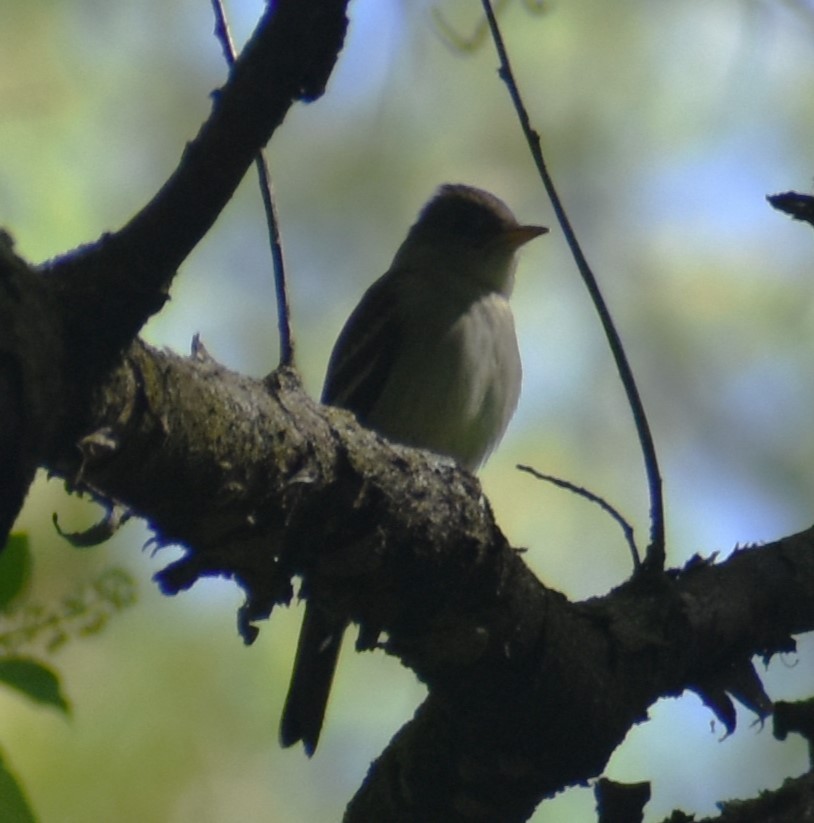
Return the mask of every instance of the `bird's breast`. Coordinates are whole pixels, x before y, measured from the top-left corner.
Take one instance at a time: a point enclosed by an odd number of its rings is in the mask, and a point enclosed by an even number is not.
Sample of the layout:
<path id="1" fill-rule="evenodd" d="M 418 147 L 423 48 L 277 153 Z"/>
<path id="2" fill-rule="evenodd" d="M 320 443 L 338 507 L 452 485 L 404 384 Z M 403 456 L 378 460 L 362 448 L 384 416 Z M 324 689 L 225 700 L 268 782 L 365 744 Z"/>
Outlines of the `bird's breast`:
<path id="1" fill-rule="evenodd" d="M 479 466 L 501 439 L 518 401 L 521 381 L 521 367 L 512 315 L 507 299 L 491 292 L 462 306 L 460 301 L 437 302 L 432 309 L 404 324 L 403 328 L 410 329 L 409 338 L 405 339 L 378 401 L 370 414 L 368 423 L 392 439 L 453 457 L 473 471 Z"/>

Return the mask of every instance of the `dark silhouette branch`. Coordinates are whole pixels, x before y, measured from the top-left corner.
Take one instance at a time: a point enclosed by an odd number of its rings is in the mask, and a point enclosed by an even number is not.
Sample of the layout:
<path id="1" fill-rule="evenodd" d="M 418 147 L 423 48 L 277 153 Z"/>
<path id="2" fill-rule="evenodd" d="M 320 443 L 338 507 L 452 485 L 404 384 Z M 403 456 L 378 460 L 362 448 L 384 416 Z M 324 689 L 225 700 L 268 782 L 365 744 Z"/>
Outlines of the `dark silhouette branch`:
<path id="1" fill-rule="evenodd" d="M 644 807 L 651 797 L 651 788 L 649 783 L 623 784 L 603 778 L 597 782 L 594 791 L 597 801 L 598 823 L 640 823 L 643 819 L 643 811 Z"/>
<path id="2" fill-rule="evenodd" d="M 632 525 L 627 520 L 616 508 L 603 498 L 587 489 L 562 478 L 541 472 L 529 466 L 518 464 L 516 468 L 533 476 L 538 479 L 548 482 L 558 487 L 569 491 L 597 505 L 611 517 L 620 527 L 630 550 L 635 567 L 638 563 L 639 558 Z"/>
<path id="3" fill-rule="evenodd" d="M 490 0 L 481 0 L 500 61 L 499 74 L 508 89 L 522 129 L 546 191 L 575 262 L 596 309 L 611 350 L 631 411 L 643 456 L 650 499 L 650 538 L 643 569 L 657 573 L 665 567 L 665 530 L 662 482 L 655 445 L 635 379 L 621 340 L 594 274 L 583 252 L 544 160 L 539 134 L 532 126 L 512 70 L 508 54 Z M 638 553 L 633 549 L 635 568 L 639 570 Z"/>
<path id="4" fill-rule="evenodd" d="M 38 467 L 48 452 L 64 422 L 61 412 L 63 396 L 59 379 L 62 351 L 62 326 L 53 319 L 59 315 L 53 297 L 40 278 L 14 253 L 11 238 L 0 230 L 0 422 L 0 539 L 0 548 L 4 545 Z"/>
<path id="5" fill-rule="evenodd" d="M 280 366 L 292 366 L 294 362 L 294 343 L 291 325 L 290 302 L 288 296 L 282 243 L 270 171 L 265 151 L 261 149 L 255 158 L 255 162 L 260 192 L 266 217 L 273 268 L 277 309 L 280 357 Z M 216 18 L 215 35 L 221 43 L 225 59 L 230 70 L 235 64 L 237 57 L 222 0 L 212 0 L 213 10 Z"/>
<path id="6" fill-rule="evenodd" d="M 73 340 L 82 342 L 81 354 L 97 359 L 128 344 L 148 317 L 162 306 L 175 271 L 215 221 L 257 155 L 296 101 L 312 101 L 322 94 L 345 37 L 347 0 L 279 0 L 269 6 L 223 87 L 213 95 L 213 110 L 194 140 L 188 144 L 176 170 L 152 200 L 121 230 L 48 263 L 45 269 L 59 295 Z"/>
<path id="7" fill-rule="evenodd" d="M 718 804 L 721 812 L 718 816 L 701 818 L 675 810 L 663 823 L 808 823 L 814 819 L 814 772 L 809 772 L 799 777 L 788 779 L 776 790 L 762 792 L 756 797 L 745 800 L 722 801 Z"/>
<path id="8" fill-rule="evenodd" d="M 359 625 L 362 646 L 371 647 L 384 632 L 383 650 L 400 658 L 429 688 L 428 699 L 374 765 L 347 813 L 347 820 L 464 820 L 476 808 L 488 819 L 525 820 L 543 798 L 600 773 L 612 752 L 657 698 L 693 689 L 728 728 L 734 728 L 733 696 L 763 718 L 771 708 L 750 658 L 793 649 L 792 634 L 814 628 L 814 530 L 735 554 L 718 565 L 698 560 L 661 578 L 635 578 L 604 597 L 574 604 L 540 584 L 499 530 L 474 478 L 447 460 L 391 444 L 357 425 L 349 414 L 315 405 L 303 392 L 292 372 L 283 369 L 265 383 L 232 374 L 198 349 L 191 359 L 157 352 L 137 342 L 92 404 L 96 429 L 87 433 L 81 457 L 52 467 L 133 508 L 155 528 L 157 543 L 181 542 L 187 555 L 158 576 L 164 591 L 175 593 L 206 574 L 232 578 L 248 593 L 241 619 L 248 642 L 255 636 L 250 625 L 290 598 L 292 574 L 305 578 L 305 595 Z"/>
<path id="9" fill-rule="evenodd" d="M 766 198 L 774 208 L 789 215 L 794 219 L 807 222 L 814 227 L 814 196 L 791 191 L 780 194 L 771 195 Z"/>
<path id="10" fill-rule="evenodd" d="M 176 170 L 152 200 L 121 230 L 47 263 L 38 277 L 13 254 L 9 237 L 3 235 L 0 269 L 6 288 L 0 290 L 0 383 L 3 420 L 9 422 L 9 443 L 0 442 L 1 466 L 11 486 L 0 508 L 0 546 L 4 541 L 21 505 L 36 466 L 74 448 L 81 433 L 92 426 L 87 416 L 88 398 L 100 379 L 116 362 L 148 317 L 162 307 L 176 269 L 215 221 L 258 152 L 282 121 L 295 100 L 315 100 L 323 91 L 345 37 L 347 0 L 282 0 L 270 5 L 224 87 L 216 94 L 211 115 L 185 151 Z"/>

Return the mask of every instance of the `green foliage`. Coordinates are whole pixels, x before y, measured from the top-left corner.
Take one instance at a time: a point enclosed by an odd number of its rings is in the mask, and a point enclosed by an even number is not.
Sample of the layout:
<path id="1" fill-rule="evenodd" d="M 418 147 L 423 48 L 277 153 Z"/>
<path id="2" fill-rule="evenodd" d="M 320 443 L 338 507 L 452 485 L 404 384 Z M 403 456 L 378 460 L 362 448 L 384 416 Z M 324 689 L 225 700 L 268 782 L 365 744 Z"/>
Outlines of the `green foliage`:
<path id="1" fill-rule="evenodd" d="M 26 534 L 14 534 L 9 537 L 5 548 L 0 555 L 0 612 L 5 611 L 13 600 L 24 591 L 31 575 L 31 557 L 28 538 Z"/>
<path id="2" fill-rule="evenodd" d="M 44 606 L 37 603 L 23 603 L 10 612 L 0 613 L 0 656 L 14 654 L 24 647 L 40 641 L 48 652 L 53 652 L 74 636 L 85 636 L 95 634 L 103 629 L 112 615 L 135 603 L 135 584 L 129 573 L 119 568 L 107 568 L 81 590 L 65 597 L 55 605 Z"/>
<path id="3" fill-rule="evenodd" d="M 52 706 L 66 713 L 70 713 L 70 706 L 62 693 L 58 676 L 52 669 L 34 660 L 23 658 L 0 659 L 0 682 L 22 693 L 35 702 Z"/>
<path id="4" fill-rule="evenodd" d="M 0 819 L 6 823 L 35 823 L 36 819 L 21 787 L 13 773 L 9 770 L 4 761 L 0 758 Z"/>
<path id="5" fill-rule="evenodd" d="M 22 597 L 31 578 L 32 560 L 27 534 L 19 534 L 10 536 L 5 550 L 0 556 L 0 683 L 23 695 L 36 704 L 53 707 L 67 715 L 71 707 L 64 694 L 58 673 L 48 665 L 20 652 L 41 645 L 45 654 L 52 654 L 72 637 L 84 637 L 98 633 L 105 627 L 111 616 L 135 602 L 135 584 L 130 575 L 122 569 L 107 568 L 80 590 L 65 597 L 54 606 L 27 602 Z M 0 759 L 0 819 L 5 823 L 33 823 L 36 819 L 17 779 Z"/>

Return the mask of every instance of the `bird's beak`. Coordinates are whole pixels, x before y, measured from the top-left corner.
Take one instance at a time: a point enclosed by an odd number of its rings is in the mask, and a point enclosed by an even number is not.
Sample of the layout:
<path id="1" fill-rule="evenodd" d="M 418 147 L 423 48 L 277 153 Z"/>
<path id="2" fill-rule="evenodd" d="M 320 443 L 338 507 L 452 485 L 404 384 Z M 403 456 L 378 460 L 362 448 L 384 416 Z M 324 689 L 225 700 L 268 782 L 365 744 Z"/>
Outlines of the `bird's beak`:
<path id="1" fill-rule="evenodd" d="M 511 248 L 516 249 L 537 237 L 542 235 L 548 233 L 549 229 L 547 227 L 530 225 L 519 225 L 505 231 L 503 236 L 506 242 Z"/>

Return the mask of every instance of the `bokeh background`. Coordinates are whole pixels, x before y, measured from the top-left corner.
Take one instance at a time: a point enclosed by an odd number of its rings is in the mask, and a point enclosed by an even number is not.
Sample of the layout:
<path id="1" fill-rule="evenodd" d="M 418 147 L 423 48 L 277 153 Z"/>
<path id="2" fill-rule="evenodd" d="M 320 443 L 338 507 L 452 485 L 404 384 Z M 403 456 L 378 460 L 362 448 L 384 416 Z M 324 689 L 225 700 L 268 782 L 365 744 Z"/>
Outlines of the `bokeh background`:
<path id="1" fill-rule="evenodd" d="M 623 334 L 658 445 L 665 482 L 670 564 L 795 532 L 812 522 L 814 440 L 811 436 L 814 234 L 769 208 L 764 195 L 789 189 L 810 191 L 814 164 L 814 4 L 800 0 L 686 0 L 671 2 L 576 0 L 536 4 L 510 0 L 500 14 L 516 73 L 559 189 Z M 298 361 L 308 387 L 317 395 L 333 339 L 364 288 L 383 271 L 421 204 L 441 181 L 468 182 L 501 195 L 523 220 L 551 224 L 553 233 L 524 250 L 514 302 L 525 367 L 524 394 L 510 433 L 481 476 L 500 523 L 544 581 L 575 599 L 602 594 L 630 573 L 629 554 L 617 527 L 593 506 L 516 471 L 518 461 L 588 486 L 626 512 L 645 544 L 648 500 L 632 424 L 601 333 L 528 156 L 488 40 L 467 51 L 449 41 L 436 15 L 467 41 L 482 21 L 476 0 L 353 0 L 348 42 L 323 100 L 295 107 L 270 147 L 292 293 Z M 0 694 L 0 744 L 44 823 L 128 821 L 288 823 L 337 820 L 371 761 L 422 700 L 423 688 L 395 660 L 345 650 L 319 751 L 312 760 L 277 746 L 277 726 L 301 615 L 299 607 L 275 613 L 252 648 L 242 647 L 234 624 L 241 593 L 228 582 L 208 582 L 177 598 L 160 597 L 150 576 L 175 556 L 173 548 L 154 556 L 141 549 L 150 532 L 133 522 L 106 546 L 78 553 L 54 534 L 51 513 L 69 530 L 89 526 L 99 513 L 42 477 L 30 497 L 18 526 L 30 533 L 36 556 L 32 598 L 45 603 L 66 596 L 107 565 L 124 566 L 138 580 L 139 602 L 93 638 L 69 643 L 53 657 L 74 708 L 70 720 L 7 693 Z M 209 109 L 209 95 L 226 76 L 207 1 L 3 0 L 0 9 L 0 217 L 26 258 L 39 262 L 122 225 L 161 185 Z M 234 369 L 262 376 L 277 357 L 275 309 L 262 211 L 254 180 L 248 178 L 217 224 L 184 265 L 165 310 L 144 329 L 149 342 L 185 352 L 197 332 L 213 355 Z M 806 748 L 798 739 L 779 744 L 742 709 L 736 733 L 728 738 L 696 696 L 659 702 L 614 755 L 606 772 L 616 780 L 653 780 L 652 822 L 675 808 L 712 815 L 717 800 L 754 793 L 806 769 Z M 772 698 L 791 699 L 811 692 L 814 644 L 803 637 L 799 654 L 772 661 L 765 678 Z M 535 821 L 593 820 L 592 790 L 579 787 L 541 805 Z M 238 40 L 246 40 L 262 7 L 260 0 L 231 0 L 229 10 Z"/>

